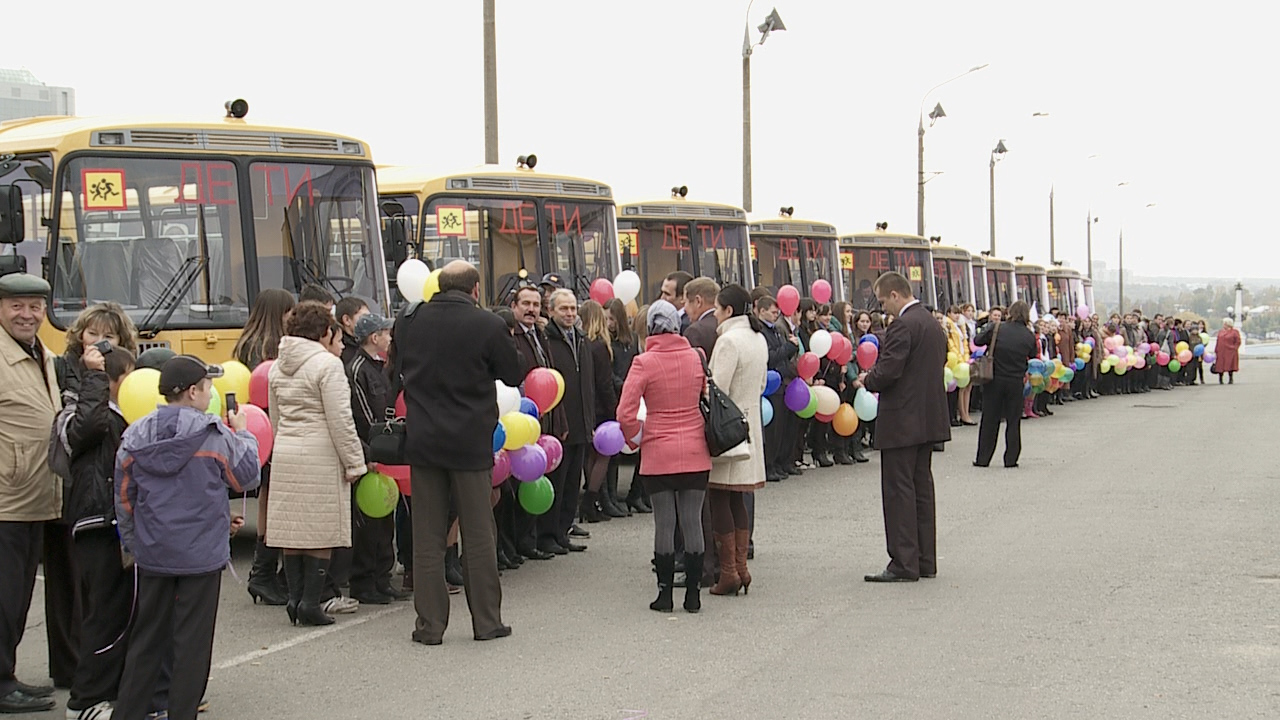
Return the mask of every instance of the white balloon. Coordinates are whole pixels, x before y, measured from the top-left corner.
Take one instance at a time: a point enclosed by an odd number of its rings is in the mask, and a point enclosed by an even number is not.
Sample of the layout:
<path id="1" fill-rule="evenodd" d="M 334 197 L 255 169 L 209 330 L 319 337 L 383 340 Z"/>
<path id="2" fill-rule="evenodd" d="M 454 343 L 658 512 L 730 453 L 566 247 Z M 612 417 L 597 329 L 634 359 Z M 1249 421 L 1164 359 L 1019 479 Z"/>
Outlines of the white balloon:
<path id="1" fill-rule="evenodd" d="M 641 283 L 639 276 L 632 270 L 624 270 L 617 275 L 613 282 L 614 295 L 624 304 L 629 303 L 636 299 L 640 291 Z"/>
<path id="2" fill-rule="evenodd" d="M 497 393 L 497 404 L 499 417 L 512 412 L 518 412 L 520 408 L 521 395 L 518 389 L 506 385 L 501 380 L 494 380 Z"/>
<path id="3" fill-rule="evenodd" d="M 409 302 L 418 302 L 423 300 L 423 290 L 430 271 L 425 263 L 417 259 L 410 259 L 401 264 L 397 272 L 397 287 L 402 296 Z"/>
<path id="4" fill-rule="evenodd" d="M 826 386 L 815 386 L 813 389 L 818 400 L 817 407 L 817 413 L 824 415 L 834 415 L 839 408 L 841 402 L 838 393 L 833 388 Z"/>
<path id="5" fill-rule="evenodd" d="M 643 398 L 642 397 L 639 403 L 639 407 L 637 413 L 637 419 L 643 424 L 647 417 L 647 407 Z"/>
<path id="6" fill-rule="evenodd" d="M 855 394 L 854 405 L 855 412 L 860 420 L 864 422 L 875 420 L 878 413 L 878 399 L 864 388 L 859 388 Z"/>
<path id="7" fill-rule="evenodd" d="M 814 353 L 817 357 L 822 358 L 826 357 L 832 346 L 832 338 L 829 331 L 820 329 L 816 331 L 811 335 L 809 345 L 809 351 Z"/>

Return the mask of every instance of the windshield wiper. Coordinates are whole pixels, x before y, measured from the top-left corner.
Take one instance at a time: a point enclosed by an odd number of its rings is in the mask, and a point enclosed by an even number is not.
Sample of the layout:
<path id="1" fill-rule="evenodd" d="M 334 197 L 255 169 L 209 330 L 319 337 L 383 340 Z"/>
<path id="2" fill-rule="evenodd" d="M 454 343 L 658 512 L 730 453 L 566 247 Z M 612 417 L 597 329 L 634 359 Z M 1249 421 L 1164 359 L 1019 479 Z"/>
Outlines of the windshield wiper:
<path id="1" fill-rule="evenodd" d="M 207 269 L 207 258 L 192 256 L 185 259 L 182 265 L 161 291 L 157 301 L 139 325 L 139 336 L 145 339 L 152 339 L 165 329 L 181 301 L 187 294 L 197 278 Z M 156 322 L 156 316 L 162 314 L 161 318 Z"/>

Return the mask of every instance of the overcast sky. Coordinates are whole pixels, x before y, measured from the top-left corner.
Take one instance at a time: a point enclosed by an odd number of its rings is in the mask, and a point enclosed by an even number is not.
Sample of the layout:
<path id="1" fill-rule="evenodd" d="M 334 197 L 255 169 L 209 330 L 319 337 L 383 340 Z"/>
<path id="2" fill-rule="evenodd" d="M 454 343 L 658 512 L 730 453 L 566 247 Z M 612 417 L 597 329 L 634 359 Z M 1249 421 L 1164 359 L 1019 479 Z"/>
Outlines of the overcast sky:
<path id="1" fill-rule="evenodd" d="M 1245 277 L 1277 274 L 1276 214 L 1280 145 L 1273 123 L 1274 13 L 1261 3 L 1180 4 L 1137 2 L 864 2 L 776 0 L 787 31 L 774 34 L 752 57 L 755 217 L 791 204 L 799 216 L 835 223 L 842 233 L 869 231 L 878 220 L 906 233 L 915 231 L 916 127 L 922 95 L 931 87 L 983 62 L 991 65 L 930 94 L 924 111 L 941 101 L 948 115 L 926 133 L 926 170 L 943 173 L 927 183 L 926 232 L 975 252 L 988 246 L 988 161 L 995 141 L 1003 137 L 1010 152 L 996 165 L 997 255 L 1048 264 L 1049 187 L 1056 187 L 1057 257 L 1084 271 L 1086 210 L 1095 209 L 1094 258 L 1115 267 L 1120 224 L 1125 228 L 1126 266 L 1143 275 Z M 252 120 L 309 126 L 366 139 L 380 164 L 414 164 L 447 173 L 483 162 L 481 2 L 372 2 L 336 5 L 224 0 L 212 6 L 141 0 L 111 7 L 75 0 L 64 8 L 80 19 L 53 30 L 47 6 L 25 2 L 6 7 L 6 33 L 0 67 L 26 67 L 48 84 L 76 87 L 79 115 L 148 113 L 219 118 L 224 99 L 245 97 Z M 540 170 L 587 176 L 610 183 L 621 201 L 665 196 L 672 185 L 687 184 L 692 199 L 741 203 L 741 47 L 747 0 L 497 0 L 500 150 L 504 166 L 523 153 L 537 152 Z M 752 34 L 773 6 L 764 0 L 750 8 Z"/>

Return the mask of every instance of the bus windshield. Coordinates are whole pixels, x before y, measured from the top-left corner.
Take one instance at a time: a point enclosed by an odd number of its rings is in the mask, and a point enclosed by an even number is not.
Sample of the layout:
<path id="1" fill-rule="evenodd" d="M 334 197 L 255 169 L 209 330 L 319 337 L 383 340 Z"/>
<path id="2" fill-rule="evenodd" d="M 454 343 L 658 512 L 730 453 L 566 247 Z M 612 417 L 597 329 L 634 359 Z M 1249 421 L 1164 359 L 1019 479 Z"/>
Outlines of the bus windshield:
<path id="1" fill-rule="evenodd" d="M 930 258 L 926 250 L 910 248 L 874 248 L 856 246 L 844 248 L 843 252 L 851 254 L 852 268 L 846 271 L 846 277 L 852 281 L 847 290 L 856 310 L 876 310 L 880 307 L 873 291 L 874 282 L 882 274 L 892 271 L 898 272 L 907 278 L 917 298 L 931 297 L 932 292 L 925 292 L 925 269 Z"/>
<path id="2" fill-rule="evenodd" d="M 962 260 L 935 259 L 933 263 L 935 292 L 936 300 L 935 307 L 945 312 L 953 305 L 960 305 L 969 301 L 967 282 L 969 272 L 968 263 Z"/>
<path id="3" fill-rule="evenodd" d="M 751 240 L 754 248 L 756 277 L 758 286 L 770 288 L 776 293 L 777 289 L 785 285 L 791 285 L 799 289 L 804 287 L 802 271 L 802 262 L 798 239 L 766 236 L 758 234 Z"/>
<path id="4" fill-rule="evenodd" d="M 1036 274 L 1021 273 L 1016 275 L 1017 285 L 1017 299 L 1022 300 L 1033 306 L 1038 312 L 1042 313 L 1048 310 L 1041 295 L 1041 281 L 1043 276 Z"/>
<path id="5" fill-rule="evenodd" d="M 1014 292 L 1012 277 L 1013 273 L 1007 270 L 1001 270 L 987 269 L 987 289 L 990 306 L 994 307 L 998 306 L 1008 308 L 1016 299 Z"/>
<path id="6" fill-rule="evenodd" d="M 976 309 L 984 311 L 988 309 L 987 301 L 986 278 L 984 265 L 972 265 L 973 293 L 974 296 L 972 301 Z"/>
<path id="7" fill-rule="evenodd" d="M 624 265 L 629 255 L 631 264 L 641 277 L 641 300 L 652 300 L 660 295 L 662 281 L 671 273 L 680 269 L 695 276 L 709 276 L 723 286 L 732 283 L 743 284 L 744 253 L 747 242 L 746 225 L 672 219 L 668 220 L 624 220 L 619 223 L 619 233 L 624 236 Z"/>

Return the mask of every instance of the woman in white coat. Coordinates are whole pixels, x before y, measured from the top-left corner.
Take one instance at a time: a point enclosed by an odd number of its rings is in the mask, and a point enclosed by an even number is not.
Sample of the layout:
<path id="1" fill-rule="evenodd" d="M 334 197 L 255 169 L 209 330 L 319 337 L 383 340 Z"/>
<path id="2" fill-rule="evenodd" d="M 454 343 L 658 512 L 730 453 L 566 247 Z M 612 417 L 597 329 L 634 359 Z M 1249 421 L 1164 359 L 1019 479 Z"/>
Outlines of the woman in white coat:
<path id="1" fill-rule="evenodd" d="M 765 388 L 768 360 L 768 350 L 761 324 L 752 311 L 752 303 L 749 293 L 741 285 L 731 284 L 722 289 L 717 297 L 715 314 L 719 322 L 718 336 L 710 362 L 712 376 L 717 386 L 730 397 L 747 418 L 750 432 L 749 440 L 714 460 L 708 486 L 712 528 L 720 564 L 720 578 L 710 591 L 714 595 L 736 595 L 739 589 L 746 593 L 752 580 L 746 564 L 750 537 L 750 527 L 745 499 L 747 495 L 764 486 L 766 479 L 764 466 L 763 429 L 760 401 Z"/>
<path id="2" fill-rule="evenodd" d="M 366 473 L 362 446 L 352 416 L 349 384 L 340 358 L 330 349 L 336 343 L 340 345 L 341 331 L 324 305 L 311 301 L 298 304 L 287 322 L 279 354 L 268 375 L 269 411 L 275 435 L 271 502 L 268 507 L 267 546 L 283 548 L 289 596 L 286 608 L 292 624 L 325 625 L 334 623 L 319 605 L 333 547 L 351 547 L 351 494 L 349 485 Z"/>

